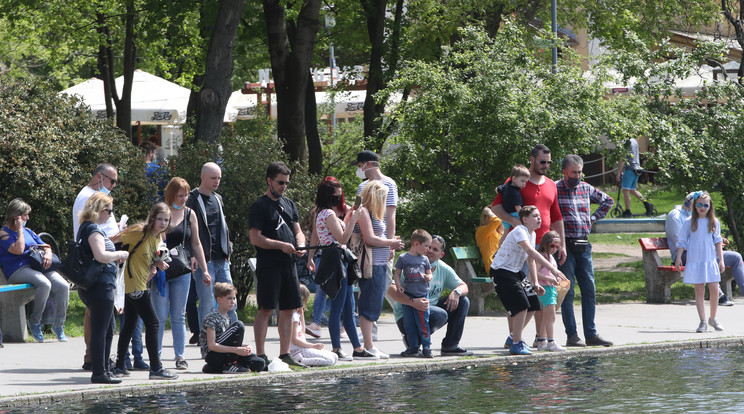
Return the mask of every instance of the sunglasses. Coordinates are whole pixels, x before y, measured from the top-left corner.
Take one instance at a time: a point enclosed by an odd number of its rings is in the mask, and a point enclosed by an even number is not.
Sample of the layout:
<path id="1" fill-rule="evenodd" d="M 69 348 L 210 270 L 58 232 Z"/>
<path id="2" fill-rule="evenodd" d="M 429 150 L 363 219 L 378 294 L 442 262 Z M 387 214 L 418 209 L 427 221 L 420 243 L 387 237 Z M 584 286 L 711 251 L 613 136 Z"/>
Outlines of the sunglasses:
<path id="1" fill-rule="evenodd" d="M 550 161 L 542 160 L 538 162 L 542 165 L 548 164 L 546 165 L 550 165 L 554 162 Z"/>
<path id="2" fill-rule="evenodd" d="M 285 181 L 273 180 L 276 182 L 280 185 L 287 185 L 291 182 L 289 181 Z"/>
<path id="3" fill-rule="evenodd" d="M 695 205 L 699 208 L 706 208 L 710 207 L 710 204 L 706 203 L 698 203 Z"/>
<path id="4" fill-rule="evenodd" d="M 110 214 L 112 214 L 114 210 L 112 209 L 104 209 L 101 211 L 105 211 L 109 213 Z"/>
<path id="5" fill-rule="evenodd" d="M 112 185 L 116 185 L 117 184 L 117 180 L 116 179 L 112 179 L 112 178 L 104 174 L 102 174 L 102 176 L 109 179 L 112 184 Z"/>
<path id="6" fill-rule="evenodd" d="M 559 248 L 560 246 L 559 244 L 551 243 L 550 246 L 552 248 Z"/>

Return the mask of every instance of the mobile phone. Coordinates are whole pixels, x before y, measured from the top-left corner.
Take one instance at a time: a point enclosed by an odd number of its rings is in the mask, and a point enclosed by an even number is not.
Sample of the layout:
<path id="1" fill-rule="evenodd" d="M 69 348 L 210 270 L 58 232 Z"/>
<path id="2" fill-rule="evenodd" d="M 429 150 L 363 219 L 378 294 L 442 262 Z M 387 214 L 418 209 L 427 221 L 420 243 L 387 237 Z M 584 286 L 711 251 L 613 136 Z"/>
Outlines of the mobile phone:
<path id="1" fill-rule="evenodd" d="M 119 227 L 121 231 L 122 230 L 124 229 L 128 220 L 128 216 L 125 214 L 123 214 L 120 219 Z"/>
<path id="2" fill-rule="evenodd" d="M 359 207 L 360 206 L 362 201 L 362 197 L 358 195 L 357 197 L 356 195 L 355 201 L 353 206 L 355 209 Z"/>

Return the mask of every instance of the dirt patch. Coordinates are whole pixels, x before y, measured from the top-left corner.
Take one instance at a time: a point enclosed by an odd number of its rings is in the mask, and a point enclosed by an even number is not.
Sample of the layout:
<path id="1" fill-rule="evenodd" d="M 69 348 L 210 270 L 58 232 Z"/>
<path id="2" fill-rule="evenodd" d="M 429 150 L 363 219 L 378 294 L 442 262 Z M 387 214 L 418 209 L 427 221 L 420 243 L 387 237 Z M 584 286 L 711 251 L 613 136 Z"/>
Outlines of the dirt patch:
<path id="1" fill-rule="evenodd" d="M 637 261 L 642 259 L 642 251 L 640 246 L 633 246 L 613 244 L 592 243 L 592 251 L 595 253 L 604 253 L 613 254 L 610 256 L 602 255 L 602 257 L 595 255 L 593 258 L 594 269 L 601 271 L 636 271 L 632 268 L 623 268 L 623 264 Z"/>

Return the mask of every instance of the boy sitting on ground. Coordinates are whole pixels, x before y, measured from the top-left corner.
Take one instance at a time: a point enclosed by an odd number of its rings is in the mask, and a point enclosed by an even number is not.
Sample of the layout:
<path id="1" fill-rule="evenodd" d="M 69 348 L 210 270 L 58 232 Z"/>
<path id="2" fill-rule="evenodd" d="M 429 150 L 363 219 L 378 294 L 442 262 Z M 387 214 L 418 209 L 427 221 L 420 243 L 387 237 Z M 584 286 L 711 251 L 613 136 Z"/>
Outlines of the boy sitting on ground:
<path id="1" fill-rule="evenodd" d="M 266 369 L 266 362 L 252 353 L 251 347 L 242 345 L 244 334 L 244 324 L 239 320 L 231 324 L 227 313 L 234 308 L 237 289 L 232 284 L 219 282 L 214 284 L 214 293 L 218 306 L 203 319 L 199 339 L 202 355 L 206 362 L 202 369 L 203 373 L 231 373 L 258 372 Z"/>

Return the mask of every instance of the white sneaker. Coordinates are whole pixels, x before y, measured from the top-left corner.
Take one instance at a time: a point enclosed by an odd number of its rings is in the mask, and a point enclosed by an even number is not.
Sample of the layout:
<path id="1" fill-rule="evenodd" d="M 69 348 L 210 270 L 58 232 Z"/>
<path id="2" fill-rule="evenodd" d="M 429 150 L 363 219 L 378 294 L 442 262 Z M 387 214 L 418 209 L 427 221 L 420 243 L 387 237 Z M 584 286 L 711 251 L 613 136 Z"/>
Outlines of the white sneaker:
<path id="1" fill-rule="evenodd" d="M 708 324 L 713 327 L 716 331 L 723 331 L 724 329 L 722 325 L 714 318 L 709 318 L 708 320 Z"/>
<path id="2" fill-rule="evenodd" d="M 380 359 L 389 359 L 389 355 L 379 350 L 378 348 L 374 347 L 370 349 L 367 351 L 376 356 Z"/>
<path id="3" fill-rule="evenodd" d="M 708 328 L 708 327 L 705 321 L 703 320 L 701 320 L 697 329 L 696 332 L 699 333 L 707 332 Z"/>
<path id="4" fill-rule="evenodd" d="M 534 346 L 537 350 L 538 351 L 547 351 L 549 350 L 548 345 L 549 344 L 547 340 L 537 340 L 539 341 L 535 341 L 536 345 L 536 347 L 533 343 L 533 348 Z"/>
<path id="5" fill-rule="evenodd" d="M 561 352 L 566 351 L 566 348 L 561 346 L 554 340 L 555 341 L 548 341 L 547 344 L 546 350 L 550 352 Z"/>

